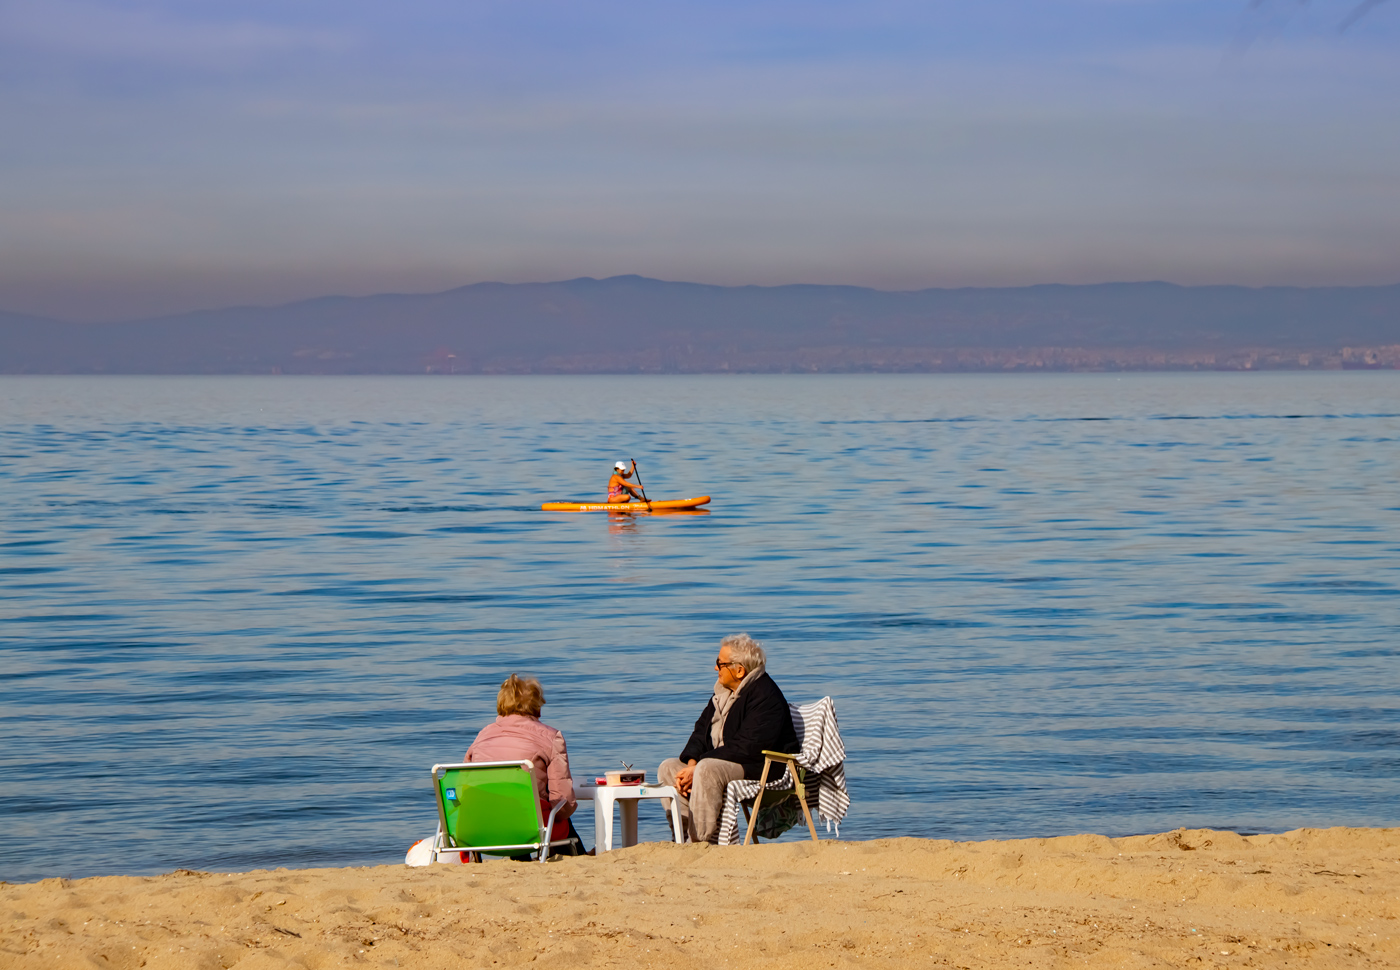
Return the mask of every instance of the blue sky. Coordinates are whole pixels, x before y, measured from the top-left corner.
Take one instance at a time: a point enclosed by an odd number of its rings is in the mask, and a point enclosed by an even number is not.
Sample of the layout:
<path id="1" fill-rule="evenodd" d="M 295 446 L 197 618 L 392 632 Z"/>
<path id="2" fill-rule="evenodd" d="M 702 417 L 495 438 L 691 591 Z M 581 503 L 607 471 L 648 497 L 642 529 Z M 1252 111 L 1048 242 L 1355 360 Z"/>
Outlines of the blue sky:
<path id="1" fill-rule="evenodd" d="M 336 0 L 0 0 L 0 309 L 101 320 L 235 303 L 270 303 L 323 294 L 437 290 L 483 280 L 527 281 L 629 273 L 723 284 L 825 282 L 896 288 L 1163 279 L 1183 283 L 1356 284 L 1400 282 L 1400 2 L 1376 4 L 1345 28 L 1354 0 L 1074 0 L 927 2 L 444 2 Z"/>

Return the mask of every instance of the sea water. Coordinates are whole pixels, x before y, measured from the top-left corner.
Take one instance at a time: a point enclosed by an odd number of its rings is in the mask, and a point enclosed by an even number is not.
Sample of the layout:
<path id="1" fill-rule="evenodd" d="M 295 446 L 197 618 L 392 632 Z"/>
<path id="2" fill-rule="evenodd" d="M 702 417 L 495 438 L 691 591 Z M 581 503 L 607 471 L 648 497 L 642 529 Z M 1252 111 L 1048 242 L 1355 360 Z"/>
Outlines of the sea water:
<path id="1" fill-rule="evenodd" d="M 578 777 L 626 762 L 649 768 L 678 752 L 710 692 L 719 637 L 744 630 L 766 643 L 771 673 L 791 701 L 836 699 L 853 804 L 840 836 L 973 839 L 1214 826 L 1246 831 L 1400 823 L 1400 373 L 1314 374 L 492 378 L 3 378 L 0 387 L 0 880 L 121 872 L 392 863 L 435 826 L 428 766 L 457 759 L 493 713 L 497 686 L 513 670 L 542 679 L 546 722 L 564 730 Z M 541 500 L 601 497 L 612 462 L 634 458 L 651 497 L 714 496 L 709 515 L 646 517 L 542 513 Z M 663 837 L 661 814 L 643 809 L 643 837 Z"/>

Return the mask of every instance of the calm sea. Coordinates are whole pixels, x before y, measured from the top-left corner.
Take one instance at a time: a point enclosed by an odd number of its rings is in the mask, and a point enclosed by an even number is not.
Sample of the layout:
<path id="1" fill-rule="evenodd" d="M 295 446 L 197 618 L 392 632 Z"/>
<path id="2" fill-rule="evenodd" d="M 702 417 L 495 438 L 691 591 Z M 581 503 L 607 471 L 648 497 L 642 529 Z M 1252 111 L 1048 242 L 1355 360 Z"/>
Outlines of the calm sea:
<path id="1" fill-rule="evenodd" d="M 395 862 L 434 827 L 428 766 L 457 758 L 494 711 L 495 686 L 512 670 L 541 677 L 548 697 L 543 719 L 566 732 L 577 775 L 628 762 L 651 768 L 677 751 L 707 697 L 718 638 L 744 629 L 767 643 L 773 675 L 790 699 L 836 698 L 854 804 L 843 837 L 920 836 L 964 839 L 1218 826 L 1244 831 L 1400 823 L 1400 373 L 1339 374 L 570 378 L 3 378 L 0 398 L 0 878 Z M 542 499 L 600 496 L 613 460 L 636 457 L 652 497 L 713 494 L 712 515 L 625 519 L 539 512 Z M 643 837 L 661 837 L 661 821 L 643 812 Z"/>

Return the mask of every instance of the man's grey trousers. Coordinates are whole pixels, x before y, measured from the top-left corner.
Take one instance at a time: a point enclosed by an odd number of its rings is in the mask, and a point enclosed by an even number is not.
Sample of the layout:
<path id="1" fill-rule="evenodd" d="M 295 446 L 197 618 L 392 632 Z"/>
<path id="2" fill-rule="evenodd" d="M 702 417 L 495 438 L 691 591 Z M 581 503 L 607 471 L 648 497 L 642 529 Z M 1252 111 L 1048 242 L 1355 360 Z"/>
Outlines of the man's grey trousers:
<path id="1" fill-rule="evenodd" d="M 690 796 L 678 798 L 684 828 L 692 841 L 707 841 L 713 843 L 718 841 L 720 819 L 727 783 L 744 778 L 744 769 L 740 764 L 709 758 L 698 760 L 694 770 Z M 680 759 L 672 758 L 662 762 L 658 770 L 659 785 L 674 786 L 677 772 L 686 766 Z"/>

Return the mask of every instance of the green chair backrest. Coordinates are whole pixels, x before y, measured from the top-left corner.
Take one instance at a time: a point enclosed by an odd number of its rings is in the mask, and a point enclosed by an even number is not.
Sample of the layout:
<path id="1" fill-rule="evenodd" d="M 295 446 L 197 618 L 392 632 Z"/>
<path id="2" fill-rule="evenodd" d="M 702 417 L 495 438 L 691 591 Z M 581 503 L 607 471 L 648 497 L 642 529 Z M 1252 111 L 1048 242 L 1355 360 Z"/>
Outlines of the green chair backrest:
<path id="1" fill-rule="evenodd" d="M 532 772 L 518 765 L 504 766 L 473 766 L 444 768 L 435 778 L 448 836 L 455 847 L 538 844 L 540 840 L 541 826 L 539 805 Z"/>

